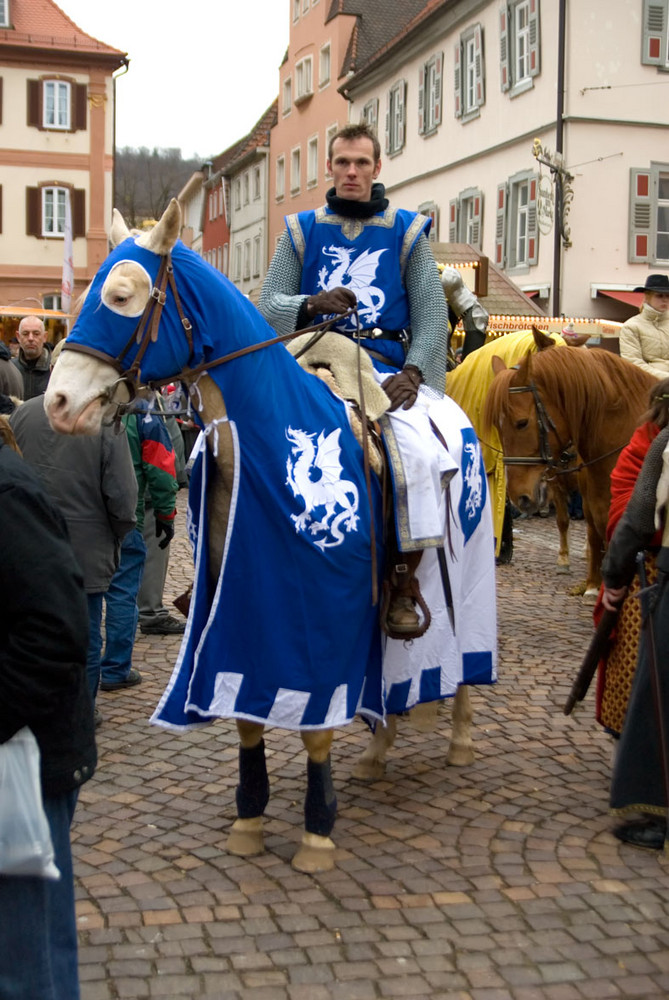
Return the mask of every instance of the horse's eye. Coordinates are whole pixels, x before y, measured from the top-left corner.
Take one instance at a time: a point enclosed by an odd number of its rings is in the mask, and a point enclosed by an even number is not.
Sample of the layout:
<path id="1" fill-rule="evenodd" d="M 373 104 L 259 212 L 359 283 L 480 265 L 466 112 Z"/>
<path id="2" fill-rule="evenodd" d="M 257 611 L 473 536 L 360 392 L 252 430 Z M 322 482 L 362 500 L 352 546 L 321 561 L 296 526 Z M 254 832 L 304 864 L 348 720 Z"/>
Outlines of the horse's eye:
<path id="1" fill-rule="evenodd" d="M 118 295 L 114 297 L 114 302 L 117 304 L 122 305 L 126 303 L 127 301 L 127 297 L 126 297 Z"/>
<path id="2" fill-rule="evenodd" d="M 526 419 L 522 419 L 524 420 L 520 420 L 515 423 L 515 427 L 517 430 L 521 430 L 525 429 L 528 425 L 529 421 Z"/>

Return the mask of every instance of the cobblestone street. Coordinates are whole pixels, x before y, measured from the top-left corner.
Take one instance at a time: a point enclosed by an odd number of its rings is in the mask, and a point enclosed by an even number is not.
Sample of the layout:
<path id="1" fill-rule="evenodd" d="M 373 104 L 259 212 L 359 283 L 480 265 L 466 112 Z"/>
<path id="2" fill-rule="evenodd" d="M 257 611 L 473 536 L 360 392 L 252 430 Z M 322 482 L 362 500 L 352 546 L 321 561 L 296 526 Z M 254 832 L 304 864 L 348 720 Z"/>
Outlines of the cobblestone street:
<path id="1" fill-rule="evenodd" d="M 437 1000 L 567 1000 L 618 998 L 650 1000 L 669 996 L 669 867 L 664 857 L 622 845 L 611 835 L 607 807 L 612 743 L 594 721 L 594 687 L 570 718 L 561 711 L 592 632 L 591 609 L 567 592 L 584 574 L 584 523 L 572 524 L 572 576 L 556 575 L 557 531 L 553 519 L 517 520 L 514 562 L 497 570 L 500 635 L 499 683 L 473 691 L 475 763 L 466 769 L 445 766 L 451 710 L 443 706 L 438 733 L 424 735 L 402 725 L 383 780 L 364 786 L 349 777 L 368 735 L 361 721 L 337 734 L 332 758 L 340 811 L 334 833 L 337 864 L 334 872 L 314 877 L 293 872 L 289 862 L 301 835 L 305 761 L 299 735 L 273 730 L 267 737 L 272 794 L 267 812 L 266 855 L 245 861 L 225 854 L 224 844 L 235 810 L 237 743 L 235 725 L 224 721 L 180 736 L 155 728 L 147 721 L 166 685 L 179 648 L 179 637 L 138 636 L 135 663 L 145 678 L 140 687 L 100 695 L 99 766 L 96 777 L 83 788 L 73 830 L 78 902 L 82 1000 L 177 1000 L 370 1000 L 395 997 Z M 193 573 L 181 514 L 166 594 L 170 600 L 185 589 Z"/>

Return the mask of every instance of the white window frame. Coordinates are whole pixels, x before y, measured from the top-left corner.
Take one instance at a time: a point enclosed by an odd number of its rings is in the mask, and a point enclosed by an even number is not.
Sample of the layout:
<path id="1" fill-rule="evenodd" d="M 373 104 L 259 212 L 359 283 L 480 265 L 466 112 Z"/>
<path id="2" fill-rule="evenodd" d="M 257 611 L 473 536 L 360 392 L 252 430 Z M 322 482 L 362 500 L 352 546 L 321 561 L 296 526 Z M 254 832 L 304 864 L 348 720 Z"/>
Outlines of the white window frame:
<path id="1" fill-rule="evenodd" d="M 253 259 L 252 274 L 254 278 L 260 276 L 261 270 L 261 235 L 256 235 L 253 240 Z"/>
<path id="2" fill-rule="evenodd" d="M 297 105 L 306 100 L 313 95 L 313 57 L 309 55 L 300 60 L 295 66 L 295 87 L 294 104 Z"/>
<path id="3" fill-rule="evenodd" d="M 463 112 L 466 116 L 477 108 L 476 98 L 476 57 L 474 36 L 472 35 L 463 40 Z"/>
<path id="4" fill-rule="evenodd" d="M 301 187 L 301 146 L 298 145 L 291 150 L 290 177 L 290 194 L 293 196 L 300 193 Z"/>
<path id="5" fill-rule="evenodd" d="M 5 28 L 10 27 L 9 14 L 9 0 L 0 0 L 0 27 Z"/>
<path id="6" fill-rule="evenodd" d="M 318 182 L 318 169 L 319 163 L 318 140 L 318 134 L 309 137 L 307 144 L 307 189 L 312 188 L 316 186 Z"/>
<path id="7" fill-rule="evenodd" d="M 241 178 L 237 177 L 234 182 L 234 206 L 237 211 L 241 210 L 241 201 L 242 197 L 241 192 Z"/>
<path id="8" fill-rule="evenodd" d="M 224 243 L 222 251 L 222 273 L 228 277 L 229 265 L 229 243 Z"/>
<path id="9" fill-rule="evenodd" d="M 55 310 L 60 311 L 62 308 L 62 297 L 60 293 L 49 293 L 42 296 L 42 308 L 50 310 Z"/>
<path id="10" fill-rule="evenodd" d="M 629 259 L 631 263 L 645 263 L 662 267 L 669 265 L 669 162 L 651 162 L 650 166 L 645 168 L 633 168 L 630 172 Z"/>
<path id="11" fill-rule="evenodd" d="M 292 18 L 293 22 L 296 22 L 300 16 L 301 0 L 293 0 L 293 13 Z"/>
<path id="12" fill-rule="evenodd" d="M 406 80 L 398 80 L 390 89 L 388 93 L 386 120 L 386 153 L 392 157 L 402 151 L 405 143 L 406 130 L 405 126 L 406 112 Z"/>
<path id="13" fill-rule="evenodd" d="M 443 53 L 437 53 L 419 68 L 419 93 L 418 97 L 419 133 L 425 135 L 433 134 L 441 124 L 442 116 L 443 62 Z"/>
<path id="14" fill-rule="evenodd" d="M 378 124 L 379 102 L 379 98 L 373 98 L 366 102 L 362 109 L 361 120 L 367 124 L 378 134 Z"/>
<path id="15" fill-rule="evenodd" d="M 260 199 L 262 195 L 261 178 L 261 169 L 259 165 L 256 165 L 253 169 L 253 200 L 255 201 Z"/>
<path id="16" fill-rule="evenodd" d="M 233 281 L 240 281 L 242 272 L 242 246 L 241 242 L 235 243 L 234 252 Z"/>
<path id="17" fill-rule="evenodd" d="M 536 198 L 537 176 L 531 172 L 524 171 L 509 178 L 506 212 L 507 226 L 506 244 L 507 248 L 507 269 L 514 270 L 518 269 L 525 270 L 538 263 L 538 247 L 539 233 L 537 223 Z M 531 198 L 531 187 L 534 183 L 535 194 L 534 203 Z M 534 254 L 530 254 L 530 242 L 535 241 Z"/>
<path id="18" fill-rule="evenodd" d="M 284 81 L 282 91 L 282 114 L 284 117 L 290 114 L 292 109 L 292 79 L 289 75 Z"/>
<path id="19" fill-rule="evenodd" d="M 248 170 L 244 172 L 242 180 L 243 200 L 244 207 L 250 203 L 250 176 Z"/>
<path id="20" fill-rule="evenodd" d="M 72 114 L 72 87 L 69 81 L 55 80 L 43 80 L 43 103 L 42 124 L 45 129 L 50 129 L 67 131 L 71 130 Z"/>
<path id="21" fill-rule="evenodd" d="M 500 65 L 502 92 L 508 91 L 510 97 L 514 97 L 533 87 L 533 81 L 540 71 L 541 44 L 540 37 L 540 0 L 507 0 L 500 10 Z"/>
<path id="22" fill-rule="evenodd" d="M 285 182 L 286 178 L 285 163 L 285 157 L 283 154 L 277 157 L 275 175 L 275 197 L 277 201 L 283 200 L 285 196 Z"/>
<path id="23" fill-rule="evenodd" d="M 249 280 L 251 276 L 251 239 L 245 239 L 243 247 L 243 280 Z"/>
<path id="24" fill-rule="evenodd" d="M 331 47 L 329 42 L 322 46 L 319 52 L 319 89 L 322 89 L 330 84 L 331 80 Z"/>
<path id="25" fill-rule="evenodd" d="M 65 206 L 70 189 L 54 185 L 41 187 L 41 231 L 43 237 L 52 238 L 63 238 L 65 230 Z"/>
<path id="26" fill-rule="evenodd" d="M 302 0 L 302 14 L 304 14 L 308 12 L 309 8 L 309 0 Z"/>

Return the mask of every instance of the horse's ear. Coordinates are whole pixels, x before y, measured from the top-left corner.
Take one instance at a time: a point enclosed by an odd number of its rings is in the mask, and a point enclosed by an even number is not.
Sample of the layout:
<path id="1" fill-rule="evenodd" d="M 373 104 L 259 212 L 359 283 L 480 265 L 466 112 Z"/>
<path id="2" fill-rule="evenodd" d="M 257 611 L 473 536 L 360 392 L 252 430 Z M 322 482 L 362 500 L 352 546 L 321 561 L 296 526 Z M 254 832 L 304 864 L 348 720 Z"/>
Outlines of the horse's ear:
<path id="1" fill-rule="evenodd" d="M 555 346 L 555 343 L 552 338 L 543 333 L 543 332 L 533 324 L 532 329 L 533 336 L 538 352 Z"/>
<path id="2" fill-rule="evenodd" d="M 110 235 L 111 243 L 114 248 L 117 246 L 131 235 L 130 231 L 118 209 L 114 208 L 112 216 L 112 223 Z"/>
<path id="3" fill-rule="evenodd" d="M 157 254 L 164 255 L 170 251 L 179 237 L 181 229 L 181 210 L 177 200 L 172 198 L 158 223 L 150 230 L 137 239 L 137 244 Z"/>
<path id="4" fill-rule="evenodd" d="M 502 371 L 506 370 L 507 367 L 502 358 L 494 354 L 491 359 L 493 372 L 495 376 Z"/>

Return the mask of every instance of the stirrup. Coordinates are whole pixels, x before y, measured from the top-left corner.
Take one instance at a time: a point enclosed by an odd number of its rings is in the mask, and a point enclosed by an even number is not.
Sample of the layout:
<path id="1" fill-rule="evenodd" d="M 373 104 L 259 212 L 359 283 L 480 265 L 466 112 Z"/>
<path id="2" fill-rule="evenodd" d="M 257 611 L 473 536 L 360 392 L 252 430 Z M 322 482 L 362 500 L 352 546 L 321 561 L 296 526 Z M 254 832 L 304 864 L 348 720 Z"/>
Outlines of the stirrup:
<path id="1" fill-rule="evenodd" d="M 390 638 L 404 640 L 419 638 L 426 632 L 431 623 L 431 614 L 422 594 L 417 579 L 412 575 L 407 582 L 403 582 L 400 586 L 394 586 L 389 579 L 384 580 L 380 614 L 380 622 L 382 631 Z M 396 600 L 403 599 L 410 603 L 415 615 L 415 623 L 407 622 L 406 627 L 398 624 L 393 625 L 389 620 L 389 613 Z M 402 575 L 409 572 L 405 564 L 395 567 L 396 572 Z M 414 604 L 418 605 L 423 618 L 422 623 L 414 608 Z M 408 604 L 404 610 L 408 613 L 409 609 Z"/>

